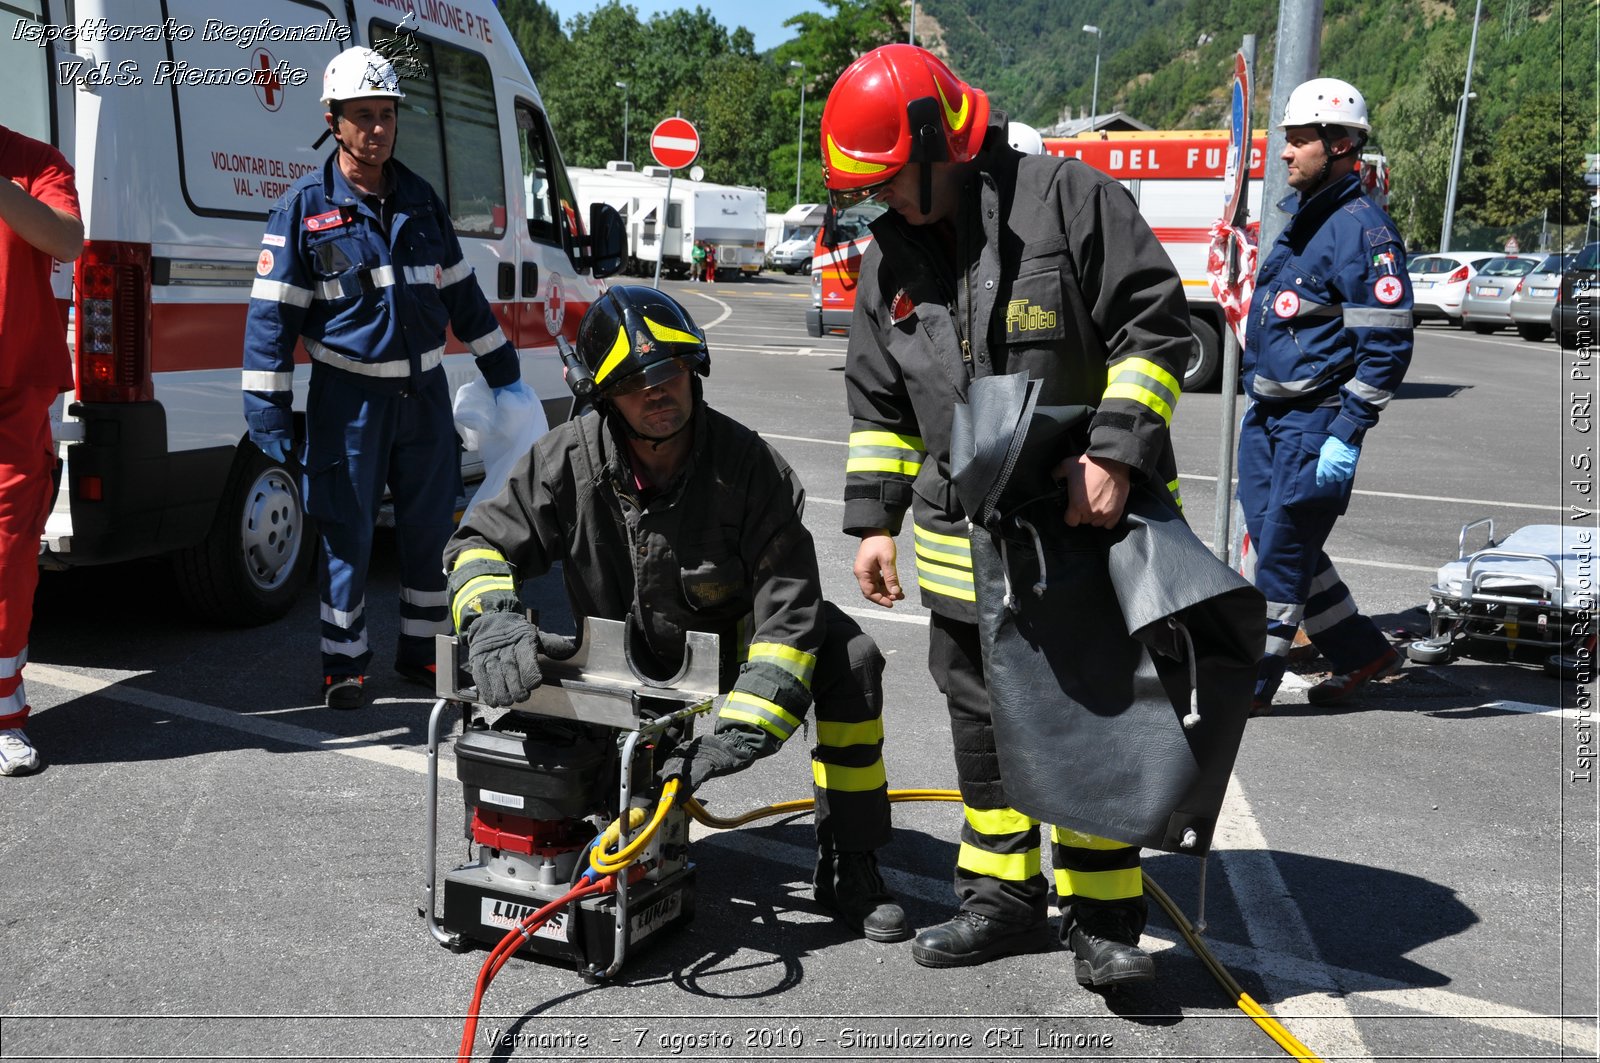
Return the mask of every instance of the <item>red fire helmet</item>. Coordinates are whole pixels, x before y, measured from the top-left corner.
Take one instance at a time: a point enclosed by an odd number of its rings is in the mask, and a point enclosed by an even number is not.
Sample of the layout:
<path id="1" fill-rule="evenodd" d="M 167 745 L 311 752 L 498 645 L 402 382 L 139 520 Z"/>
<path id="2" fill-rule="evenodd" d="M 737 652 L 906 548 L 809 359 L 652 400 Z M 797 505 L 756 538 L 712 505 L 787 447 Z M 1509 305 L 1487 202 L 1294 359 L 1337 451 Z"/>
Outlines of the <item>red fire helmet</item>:
<path id="1" fill-rule="evenodd" d="M 986 94 L 960 80 L 937 56 L 922 48 L 904 43 L 881 46 L 858 58 L 840 75 L 826 102 L 821 125 L 821 143 L 825 183 L 837 202 L 862 199 L 890 180 L 909 162 L 968 162 L 981 150 L 991 110 Z"/>

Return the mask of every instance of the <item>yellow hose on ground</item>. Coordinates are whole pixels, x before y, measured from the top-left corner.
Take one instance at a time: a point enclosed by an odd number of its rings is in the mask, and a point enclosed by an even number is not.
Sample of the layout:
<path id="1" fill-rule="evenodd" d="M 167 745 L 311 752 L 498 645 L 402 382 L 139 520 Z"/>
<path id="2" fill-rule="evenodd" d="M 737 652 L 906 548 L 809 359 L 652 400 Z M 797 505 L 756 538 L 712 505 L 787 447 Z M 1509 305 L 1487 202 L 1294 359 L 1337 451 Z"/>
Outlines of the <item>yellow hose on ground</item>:
<path id="1" fill-rule="evenodd" d="M 1231 996 L 1236 1006 L 1294 1059 L 1322 1063 L 1324 1062 L 1243 990 L 1232 976 L 1215 957 L 1174 902 L 1147 873 L 1141 872 L 1145 890 L 1154 898 L 1172 920 L 1186 941 L 1225 992 Z M 685 810 L 697 823 L 716 829 L 729 829 L 762 819 L 814 809 L 815 799 L 798 799 L 766 806 L 732 817 L 713 816 L 695 797 L 685 803 Z M 961 802 L 960 793 L 953 790 L 913 789 L 889 791 L 889 799 L 893 802 L 940 801 Z M 675 779 L 668 786 L 676 787 Z"/>

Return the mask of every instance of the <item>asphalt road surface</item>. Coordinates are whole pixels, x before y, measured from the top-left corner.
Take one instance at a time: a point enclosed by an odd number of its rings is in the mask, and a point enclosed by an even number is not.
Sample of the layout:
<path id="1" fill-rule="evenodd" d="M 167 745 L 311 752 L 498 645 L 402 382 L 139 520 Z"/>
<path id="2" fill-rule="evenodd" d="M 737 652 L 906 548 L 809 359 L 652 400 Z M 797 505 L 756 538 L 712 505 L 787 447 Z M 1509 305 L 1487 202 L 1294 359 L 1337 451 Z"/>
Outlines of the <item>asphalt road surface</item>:
<path id="1" fill-rule="evenodd" d="M 392 540 L 381 534 L 369 596 L 375 704 L 350 714 L 320 707 L 314 591 L 283 621 L 255 630 L 210 629 L 186 617 L 159 563 L 45 575 L 27 679 L 37 713 L 29 728 L 49 766 L 32 778 L 0 779 L 0 1059 L 452 1059 L 484 951 L 455 954 L 432 941 L 415 909 L 423 902 L 427 696 L 389 673 L 397 579 Z M 1410 666 L 1350 706 L 1317 711 L 1304 703 L 1321 663 L 1299 664 L 1274 715 L 1250 723 L 1210 861 L 1148 853 L 1145 868 L 1192 920 L 1203 916 L 1208 947 L 1241 987 L 1323 1060 L 1596 1058 L 1596 785 L 1586 772 L 1590 731 L 1572 686 L 1487 649 L 1438 667 Z M 592 985 L 561 964 L 512 961 L 488 990 L 476 1059 L 1286 1059 L 1221 986 L 1155 906 L 1144 944 L 1158 955 L 1156 984 L 1103 997 L 1077 987 L 1060 946 L 967 969 L 934 971 L 913 964 L 908 945 L 869 944 L 839 930 L 811 900 L 812 825 L 803 814 L 694 836 L 696 919 L 636 952 L 612 981 Z M 1565 364 L 1558 347 L 1425 326 L 1407 382 L 1363 450 L 1353 505 L 1328 546 L 1359 603 L 1396 635 L 1425 631 L 1428 589 L 1467 521 L 1493 517 L 1496 532 L 1563 519 Z M 711 336 L 710 401 L 773 440 L 803 477 L 827 594 L 859 618 L 887 654 L 886 756 L 892 789 L 954 786 L 946 713 L 925 668 L 926 613 L 912 600 L 886 612 L 861 600 L 849 572 L 854 543 L 839 532 L 848 419 L 843 408 L 844 339 L 805 335 L 806 278 L 773 275 L 711 286 L 668 282 Z M 886 876 L 919 928 L 947 919 L 960 810 L 947 803 L 897 804 Z M 1221 398 L 1214 392 L 1185 395 L 1174 424 L 1187 515 L 1205 540 L 1213 537 Z M 704 788 L 711 811 L 727 814 L 810 794 L 805 735 L 769 762 Z M 453 754 L 442 754 L 440 864 L 463 860 Z M 552 580 L 534 593 L 547 625 L 571 623 Z"/>

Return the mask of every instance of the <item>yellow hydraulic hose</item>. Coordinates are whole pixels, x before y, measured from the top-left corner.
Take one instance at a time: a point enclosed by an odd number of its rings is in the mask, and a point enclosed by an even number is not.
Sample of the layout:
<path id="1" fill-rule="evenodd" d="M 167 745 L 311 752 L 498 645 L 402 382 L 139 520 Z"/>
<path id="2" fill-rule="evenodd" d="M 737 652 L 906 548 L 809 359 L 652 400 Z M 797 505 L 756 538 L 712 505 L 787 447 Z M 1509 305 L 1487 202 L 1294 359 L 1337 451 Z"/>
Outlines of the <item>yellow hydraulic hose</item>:
<path id="1" fill-rule="evenodd" d="M 679 779 L 673 778 L 666 783 L 653 815 L 645 828 L 623 848 L 615 852 L 609 851 L 609 847 L 617 842 L 621 835 L 621 820 L 614 821 L 603 833 L 590 852 L 590 867 L 602 875 L 616 874 L 635 861 L 649 843 L 675 802 L 679 789 Z M 644 821 L 645 814 L 643 808 L 629 808 L 629 830 L 636 828 Z"/>
<path id="2" fill-rule="evenodd" d="M 1177 906 L 1159 885 L 1146 873 L 1142 872 L 1144 888 L 1158 903 L 1172 920 L 1186 941 L 1225 992 L 1229 994 L 1238 1008 L 1249 1017 L 1292 1058 L 1320 1063 L 1324 1062 L 1246 993 L 1212 953 Z M 762 819 L 812 810 L 815 804 L 814 799 L 791 800 L 755 809 L 734 817 L 713 816 L 697 799 L 690 798 L 685 805 L 686 812 L 698 823 L 716 829 L 729 829 Z M 913 789 L 889 791 L 889 799 L 894 802 L 939 801 L 961 802 L 960 793 L 953 790 Z"/>

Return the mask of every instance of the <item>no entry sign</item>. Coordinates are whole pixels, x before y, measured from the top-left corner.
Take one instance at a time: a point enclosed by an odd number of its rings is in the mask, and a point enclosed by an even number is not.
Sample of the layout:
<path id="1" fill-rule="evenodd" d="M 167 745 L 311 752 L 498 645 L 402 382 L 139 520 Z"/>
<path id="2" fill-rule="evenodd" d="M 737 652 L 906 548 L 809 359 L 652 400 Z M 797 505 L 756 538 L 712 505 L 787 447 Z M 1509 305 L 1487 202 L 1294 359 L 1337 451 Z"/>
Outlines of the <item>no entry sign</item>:
<path id="1" fill-rule="evenodd" d="M 653 156 L 660 165 L 673 169 L 681 168 L 690 165 L 698 155 L 700 144 L 698 132 L 690 122 L 682 118 L 672 117 L 661 121 L 652 131 L 650 144 Z"/>

